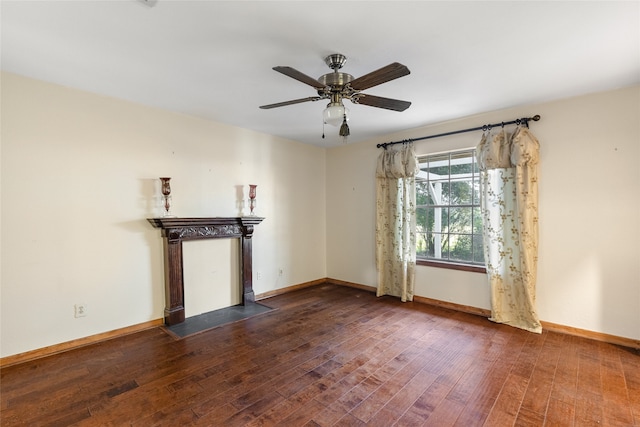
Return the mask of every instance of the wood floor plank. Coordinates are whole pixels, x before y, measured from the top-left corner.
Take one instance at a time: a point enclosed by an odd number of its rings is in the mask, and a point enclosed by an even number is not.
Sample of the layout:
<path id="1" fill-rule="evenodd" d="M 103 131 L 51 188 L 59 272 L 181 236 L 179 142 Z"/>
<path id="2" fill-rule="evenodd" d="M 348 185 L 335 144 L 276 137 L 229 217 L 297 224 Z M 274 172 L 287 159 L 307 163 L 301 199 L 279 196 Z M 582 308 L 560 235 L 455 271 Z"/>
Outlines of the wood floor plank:
<path id="1" fill-rule="evenodd" d="M 428 426 L 438 427 L 453 426 L 458 418 L 463 409 L 464 405 L 455 401 L 443 399 L 439 405 L 435 408 L 423 425 Z"/>
<path id="2" fill-rule="evenodd" d="M 549 402 L 545 419 L 545 426 L 551 426 L 564 427 L 562 426 L 570 427 L 574 426 L 575 412 L 575 407 L 565 401 L 552 397 Z"/>
<path id="3" fill-rule="evenodd" d="M 282 425 L 301 426 L 306 424 L 313 420 L 314 416 L 326 410 L 326 406 L 320 402 L 315 400 L 311 400 L 306 404 L 290 414 L 279 423 Z"/>
<path id="4" fill-rule="evenodd" d="M 603 421 L 603 402 L 601 367 L 601 361 L 597 342 L 584 340 L 578 352 L 578 369 L 577 388 L 579 392 L 576 399 L 576 411 L 575 416 L 577 425 L 602 425 Z"/>
<path id="5" fill-rule="evenodd" d="M 390 416 L 392 420 L 400 420 L 409 407 L 410 407 L 438 377 L 434 374 L 423 369 L 406 383 L 385 405 L 381 411 L 383 411 L 387 414 L 386 417 Z"/>
<path id="6" fill-rule="evenodd" d="M 601 358 L 602 387 L 604 404 L 603 409 L 603 417 L 605 425 L 633 425 L 634 419 L 631 403 L 629 400 L 630 394 L 625 381 L 624 372 L 619 353 L 613 350 L 609 345 L 600 344 Z"/>
<path id="7" fill-rule="evenodd" d="M 515 424 L 522 400 L 528 385 L 528 379 L 522 377 L 521 375 L 510 373 L 507 378 L 500 393 L 497 397 L 493 407 L 486 419 L 484 425 L 487 426 L 503 426 Z"/>
<path id="8" fill-rule="evenodd" d="M 322 427 L 327 427 L 335 425 L 337 422 L 349 413 L 340 402 L 334 402 L 333 404 L 327 407 L 322 411 L 316 413 L 311 421 L 317 426 Z"/>
<path id="9" fill-rule="evenodd" d="M 258 417 L 252 420 L 246 424 L 246 427 L 265 427 L 278 425 L 279 421 L 295 411 L 299 407 L 297 403 L 287 399 L 274 406 Z M 200 424 L 203 425 L 222 425 L 220 422 L 215 424 Z"/>
<path id="10" fill-rule="evenodd" d="M 548 405 L 551 395 L 553 382 L 556 374 L 557 365 L 561 349 L 560 341 L 555 333 L 551 335 L 544 333 L 544 343 L 534 366 L 516 421 L 516 425 L 530 426 L 543 425 L 546 414 Z"/>
<path id="11" fill-rule="evenodd" d="M 633 415 L 634 425 L 640 425 L 640 357 L 638 357 L 638 351 L 630 349 L 622 349 L 622 351 L 616 351 L 620 359 L 627 388 L 628 397 L 630 405 L 630 409 Z"/>
<path id="12" fill-rule="evenodd" d="M 430 385 L 427 389 L 402 416 L 401 420 L 403 424 L 416 425 L 423 421 L 428 420 L 438 406 L 443 402 L 445 397 L 450 390 L 445 384 L 436 381 Z"/>
<path id="13" fill-rule="evenodd" d="M 617 426 L 640 426 L 640 353 L 636 350 L 546 331 L 538 335 L 489 321 L 485 318 L 419 303 L 402 303 L 393 297 L 383 297 L 361 290 L 326 283 L 270 298 L 262 302 L 277 309 L 263 315 L 219 327 L 178 340 L 159 327 L 33 361 L 0 369 L 0 425 L 5 426 L 43 425 L 104 426 L 334 426 L 560 426 L 606 425 Z"/>

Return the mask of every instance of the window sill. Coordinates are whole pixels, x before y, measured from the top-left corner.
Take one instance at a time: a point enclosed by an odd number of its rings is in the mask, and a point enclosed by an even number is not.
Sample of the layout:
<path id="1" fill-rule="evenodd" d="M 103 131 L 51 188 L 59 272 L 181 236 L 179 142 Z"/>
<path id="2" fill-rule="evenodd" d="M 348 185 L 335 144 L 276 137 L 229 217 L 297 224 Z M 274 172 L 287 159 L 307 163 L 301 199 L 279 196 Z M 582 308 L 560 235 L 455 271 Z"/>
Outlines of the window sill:
<path id="1" fill-rule="evenodd" d="M 480 266 L 461 264 L 450 262 L 442 262 L 431 260 L 421 259 L 417 259 L 416 262 L 417 265 L 449 269 L 481 273 L 486 273 L 486 269 L 484 266 Z"/>

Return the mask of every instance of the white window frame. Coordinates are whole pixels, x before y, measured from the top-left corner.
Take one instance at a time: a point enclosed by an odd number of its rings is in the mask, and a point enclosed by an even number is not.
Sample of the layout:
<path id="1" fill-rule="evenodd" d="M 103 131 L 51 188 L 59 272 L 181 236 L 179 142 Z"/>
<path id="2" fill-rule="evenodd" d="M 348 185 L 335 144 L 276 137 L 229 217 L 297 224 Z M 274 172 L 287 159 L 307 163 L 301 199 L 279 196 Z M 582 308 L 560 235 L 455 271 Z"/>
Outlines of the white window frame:
<path id="1" fill-rule="evenodd" d="M 470 207 L 474 210 L 480 210 L 480 194 L 472 195 L 470 204 L 450 204 L 442 202 L 442 182 L 445 175 L 433 177 L 428 175 L 426 171 L 420 170 L 416 177 L 416 185 L 425 181 L 429 182 L 428 190 L 435 204 L 416 205 L 417 210 L 428 206 L 434 208 L 434 225 L 433 230 L 425 230 L 425 233 L 434 232 L 434 256 L 424 256 L 417 252 L 417 261 L 418 265 L 424 265 L 479 272 L 486 272 L 484 260 L 467 261 L 454 259 L 448 257 L 442 258 L 441 247 L 442 237 L 446 235 L 451 240 L 451 235 L 459 234 L 449 231 L 443 232 L 441 220 L 441 209 L 448 208 Z M 451 158 L 463 154 L 470 154 L 473 164 L 475 164 L 475 149 L 469 148 L 443 152 L 426 154 L 418 156 L 420 164 L 424 164 L 426 160 L 447 156 L 447 166 L 467 163 L 459 159 Z M 471 173 L 448 175 L 446 181 L 450 183 L 460 179 L 471 179 L 477 183 L 476 191 L 479 191 L 480 175 L 476 166 Z M 483 237 L 473 232 L 476 224 L 472 222 L 471 235 L 473 251 L 473 239 Z M 420 240 L 416 229 L 416 244 L 418 245 Z"/>

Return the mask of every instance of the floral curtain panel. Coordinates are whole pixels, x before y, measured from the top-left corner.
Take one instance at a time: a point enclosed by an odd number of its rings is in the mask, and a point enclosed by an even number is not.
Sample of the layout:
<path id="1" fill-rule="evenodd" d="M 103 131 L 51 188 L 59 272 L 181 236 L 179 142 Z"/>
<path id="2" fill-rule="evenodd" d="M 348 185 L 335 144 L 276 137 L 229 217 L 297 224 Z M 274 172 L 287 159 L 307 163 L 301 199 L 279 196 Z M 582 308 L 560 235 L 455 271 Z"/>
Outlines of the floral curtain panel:
<path id="1" fill-rule="evenodd" d="M 538 205 L 537 166 L 539 158 L 539 142 L 527 128 L 518 127 L 513 134 L 509 134 L 503 129 L 496 135 L 484 134 L 476 152 L 481 171 L 482 207 L 486 265 L 491 291 L 491 303 L 492 315 L 490 320 L 538 333 L 542 330 L 535 306 L 535 293 L 537 274 L 538 231 Z"/>
<path id="2" fill-rule="evenodd" d="M 382 152 L 378 159 L 376 178 L 376 262 L 378 274 L 377 296 L 388 295 L 397 296 L 404 302 L 413 300 L 416 258 L 415 235 L 416 222 L 415 203 L 415 176 L 418 170 L 418 163 L 412 144 L 408 143 L 397 149 L 390 147 Z"/>

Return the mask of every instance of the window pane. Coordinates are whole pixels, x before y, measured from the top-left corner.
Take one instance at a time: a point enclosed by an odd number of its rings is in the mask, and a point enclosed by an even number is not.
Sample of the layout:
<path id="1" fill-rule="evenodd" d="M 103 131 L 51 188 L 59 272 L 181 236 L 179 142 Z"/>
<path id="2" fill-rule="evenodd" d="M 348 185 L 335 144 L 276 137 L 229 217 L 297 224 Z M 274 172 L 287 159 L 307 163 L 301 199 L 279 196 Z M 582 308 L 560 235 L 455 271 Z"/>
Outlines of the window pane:
<path id="1" fill-rule="evenodd" d="M 475 234 L 482 235 L 483 233 L 483 229 L 482 216 L 480 207 L 474 207 L 473 210 L 473 233 Z"/>
<path id="2" fill-rule="evenodd" d="M 444 177 L 448 177 L 449 173 L 449 156 L 450 155 L 446 154 L 441 155 L 429 156 L 426 166 L 425 171 L 430 175 L 429 179 L 432 180 L 431 174 L 438 175 Z"/>
<path id="3" fill-rule="evenodd" d="M 460 174 L 465 174 L 470 175 L 473 171 L 473 156 L 470 155 L 469 152 L 465 152 L 461 153 L 451 153 L 451 165 L 450 174 L 453 176 Z"/>
<path id="4" fill-rule="evenodd" d="M 450 215 L 449 217 L 450 225 L 449 231 L 457 233 L 472 233 L 472 207 L 452 207 L 449 209 Z"/>
<path id="5" fill-rule="evenodd" d="M 416 181 L 416 203 L 418 206 L 427 204 L 429 202 L 429 198 L 428 183 L 425 181 Z"/>
<path id="6" fill-rule="evenodd" d="M 443 234 L 442 238 L 441 247 L 442 259 L 449 259 L 449 255 L 450 245 L 449 237 L 447 234 Z"/>
<path id="7" fill-rule="evenodd" d="M 473 186 L 473 199 L 472 203 L 479 206 L 480 204 L 480 196 L 481 196 L 480 192 L 480 188 L 479 175 L 475 175 L 474 177 Z"/>
<path id="8" fill-rule="evenodd" d="M 477 263 L 485 263 L 484 254 L 484 246 L 483 242 L 482 235 L 474 234 L 473 239 L 473 248 L 474 252 L 473 261 Z"/>
<path id="9" fill-rule="evenodd" d="M 460 261 L 473 262 L 472 243 L 472 236 L 469 234 L 458 234 L 450 233 L 450 258 L 453 260 Z"/>
<path id="10" fill-rule="evenodd" d="M 430 181 L 428 185 L 428 204 L 433 205 L 442 205 L 442 194 L 441 183 L 434 183 Z"/>
<path id="11" fill-rule="evenodd" d="M 448 238 L 447 234 L 441 233 L 428 233 L 428 256 L 432 258 L 439 259 L 448 259 Z"/>
<path id="12" fill-rule="evenodd" d="M 416 207 L 416 233 L 425 233 L 429 228 L 427 218 L 427 208 L 423 206 Z"/>
<path id="13" fill-rule="evenodd" d="M 427 207 L 427 223 L 430 230 L 434 232 L 445 232 L 448 230 L 449 218 L 448 212 L 449 208 L 435 207 Z"/>
<path id="14" fill-rule="evenodd" d="M 427 256 L 428 254 L 428 247 L 426 233 L 416 233 L 416 256 Z"/>
<path id="15" fill-rule="evenodd" d="M 431 193 L 433 202 L 431 203 L 434 205 L 449 205 L 449 182 L 447 177 L 447 180 L 431 181 Z"/>
<path id="16" fill-rule="evenodd" d="M 429 258 L 433 258 L 435 257 L 433 233 L 427 233 L 426 238 L 426 253 Z"/>
<path id="17" fill-rule="evenodd" d="M 450 200 L 452 205 L 468 205 L 472 203 L 473 195 L 473 188 L 469 179 L 462 178 L 454 180 L 452 177 L 450 188 Z"/>
<path id="18" fill-rule="evenodd" d="M 442 182 L 442 194 L 441 205 L 450 205 L 451 203 L 451 185 L 449 181 L 447 180 L 446 182 Z"/>

